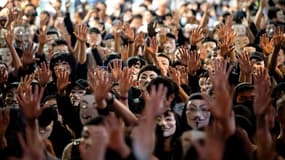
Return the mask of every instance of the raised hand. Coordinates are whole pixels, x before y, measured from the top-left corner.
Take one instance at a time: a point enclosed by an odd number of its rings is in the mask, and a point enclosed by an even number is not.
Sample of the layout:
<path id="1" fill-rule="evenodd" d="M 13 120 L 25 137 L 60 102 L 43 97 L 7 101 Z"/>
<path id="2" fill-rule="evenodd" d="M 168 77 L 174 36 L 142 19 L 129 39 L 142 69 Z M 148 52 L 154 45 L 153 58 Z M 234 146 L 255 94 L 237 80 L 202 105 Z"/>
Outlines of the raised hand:
<path id="1" fill-rule="evenodd" d="M 48 38 L 46 33 L 46 29 L 41 29 L 40 31 L 39 29 L 39 34 L 37 34 L 38 39 L 39 43 L 43 45 L 50 41 L 51 39 L 52 38 Z"/>
<path id="2" fill-rule="evenodd" d="M 118 81 L 122 72 L 122 61 L 119 59 L 115 59 L 112 64 L 110 63 L 109 62 L 109 67 L 111 71 L 111 76 L 114 81 Z"/>
<path id="3" fill-rule="evenodd" d="M 260 46 L 264 52 L 267 56 L 273 53 L 274 46 L 273 41 L 271 41 L 269 37 L 268 37 L 266 33 L 264 34 L 260 37 Z"/>
<path id="4" fill-rule="evenodd" d="M 49 82 L 50 78 L 50 74 L 51 76 L 49 68 L 45 62 L 42 62 L 40 65 L 40 67 L 38 71 L 38 78 L 40 86 L 47 86 L 45 85 Z"/>
<path id="5" fill-rule="evenodd" d="M 271 97 L 271 93 L 272 91 L 270 77 L 268 74 L 267 70 L 263 68 L 258 68 L 255 73 L 253 77 L 254 79 L 254 91 L 255 95 L 254 104 L 254 111 L 256 116 L 264 116 L 264 115 L 268 110 L 270 106 L 272 101 Z"/>
<path id="6" fill-rule="evenodd" d="M 119 82 L 120 92 L 121 95 L 123 95 L 127 94 L 129 89 L 130 89 L 132 85 L 132 81 L 133 79 L 131 70 L 132 69 L 124 68 L 121 74 Z"/>
<path id="7" fill-rule="evenodd" d="M 238 55 L 238 60 L 241 71 L 245 73 L 246 74 L 251 74 L 252 70 L 251 63 L 250 64 L 249 53 L 247 52 L 245 52 Z"/>
<path id="8" fill-rule="evenodd" d="M 124 34 L 126 38 L 130 41 L 134 41 L 135 35 L 134 31 L 127 22 L 125 25 L 124 23 Z"/>
<path id="9" fill-rule="evenodd" d="M 75 29 L 75 32 L 73 33 L 79 41 L 84 42 L 88 41 L 87 40 L 88 27 L 86 25 L 80 24 L 82 25 L 77 25 Z"/>
<path id="10" fill-rule="evenodd" d="M 36 85 L 35 87 L 34 85 L 34 89 L 32 92 L 32 86 L 28 86 L 30 87 L 24 92 L 20 92 L 17 97 L 17 99 L 20 105 L 20 107 L 24 115 L 27 120 L 34 120 L 39 116 L 41 112 L 40 103 L 43 96 L 44 90 L 44 88 L 40 87 L 40 88 Z"/>
<path id="11" fill-rule="evenodd" d="M 57 83 L 56 82 L 57 88 L 57 90 L 59 94 L 62 94 L 66 89 L 71 82 L 69 80 L 69 75 L 67 71 L 60 69 L 56 71 Z"/>
<path id="12" fill-rule="evenodd" d="M 198 27 L 194 29 L 191 31 L 190 39 L 190 43 L 193 45 L 195 45 L 199 42 L 204 38 L 203 35 L 203 29 L 200 27 Z"/>
<path id="13" fill-rule="evenodd" d="M 101 103 L 102 103 L 107 96 L 111 89 L 112 85 L 112 84 L 111 80 L 107 72 L 103 70 L 101 70 L 97 68 L 95 71 L 95 73 L 90 71 L 88 74 L 88 83 L 90 88 L 95 96 L 96 102 Z"/>
<path id="14" fill-rule="evenodd" d="M 27 48 L 24 48 L 22 57 L 21 58 L 23 65 L 29 65 L 34 63 L 40 59 L 34 57 L 34 55 L 35 53 L 33 44 L 29 43 Z"/>
<path id="15" fill-rule="evenodd" d="M 156 31 L 155 30 L 157 26 L 157 23 L 156 22 L 152 22 L 150 23 L 149 23 L 147 27 L 149 37 L 150 36 L 151 37 L 155 37 L 156 35 Z"/>
<path id="16" fill-rule="evenodd" d="M 188 51 L 187 59 L 188 73 L 193 74 L 195 74 L 198 69 L 199 71 L 199 69 L 201 66 L 200 55 L 195 51 L 190 51 L 190 52 Z"/>
<path id="17" fill-rule="evenodd" d="M 157 37 L 152 37 L 150 40 L 150 45 L 148 46 L 146 46 L 146 51 L 152 55 L 152 57 L 156 56 L 156 54 L 158 50 L 158 42 L 156 38 Z"/>
<path id="18" fill-rule="evenodd" d="M 24 93 L 28 90 L 31 85 L 32 82 L 34 78 L 34 75 L 32 74 L 30 75 L 25 75 L 25 76 L 23 79 L 22 77 L 19 85 L 17 89 L 18 94 L 20 93 Z"/>
<path id="19" fill-rule="evenodd" d="M 220 55 L 224 57 L 226 56 L 230 56 L 229 55 L 234 49 L 234 44 L 233 37 L 232 37 L 229 35 L 227 35 L 224 39 L 219 41 L 218 44 L 218 45 L 220 49 Z"/>
<path id="20" fill-rule="evenodd" d="M 165 107 L 164 102 L 166 99 L 167 88 L 162 84 L 161 83 L 158 87 L 154 85 L 152 86 L 149 92 L 148 91 L 144 92 L 145 108 L 144 113 L 145 111 L 146 116 L 151 119 L 152 118 L 154 118 L 164 113 L 168 108 Z"/>
<path id="21" fill-rule="evenodd" d="M 105 121 L 105 125 L 106 129 L 110 136 L 110 139 L 108 147 L 110 149 L 117 152 L 117 153 L 121 155 L 121 157 L 126 157 L 130 153 L 130 149 L 129 148 L 125 142 L 124 128 L 122 123 L 119 118 L 118 119 L 114 113 L 110 113 L 107 117 Z"/>
<path id="22" fill-rule="evenodd" d="M 145 33 L 141 32 L 137 34 L 134 41 L 135 47 L 136 47 L 140 46 L 144 44 L 144 34 Z"/>
<path id="23" fill-rule="evenodd" d="M 176 59 L 180 62 L 185 65 L 187 65 L 188 53 L 188 52 L 187 48 L 184 48 L 182 47 L 178 49 L 179 54 L 176 55 Z"/>
<path id="24" fill-rule="evenodd" d="M 180 86 L 181 84 L 181 74 L 177 69 L 170 67 L 169 70 L 169 75 L 173 81 L 178 85 L 176 86 Z"/>
<path id="25" fill-rule="evenodd" d="M 83 138 L 84 139 L 80 142 L 79 147 L 80 155 L 83 160 L 92 160 L 96 159 L 97 160 L 101 160 L 105 159 L 105 154 L 107 147 L 107 146 L 109 143 L 109 135 L 105 127 L 101 126 L 89 125 L 88 127 L 84 127 L 83 130 L 83 134 L 89 135 L 87 139 Z"/>
<path id="26" fill-rule="evenodd" d="M 21 160 L 33 160 L 37 159 L 38 160 L 42 160 L 46 159 L 44 151 L 45 149 L 44 145 L 40 138 L 38 134 L 38 127 L 37 124 L 35 128 L 29 127 L 31 126 L 26 126 L 26 142 L 21 134 L 18 134 L 18 138 L 22 151 L 22 156 Z"/>
<path id="27" fill-rule="evenodd" d="M 210 100 L 211 99 L 207 99 L 209 106 L 209 108 L 211 112 L 215 118 L 223 121 L 224 120 L 228 120 L 230 115 L 232 111 L 231 106 L 232 108 L 232 94 L 230 91 L 230 86 L 228 82 L 228 79 L 231 68 L 227 69 L 227 61 L 223 59 L 217 59 L 213 61 L 214 72 L 210 73 L 210 77 L 212 82 L 214 95 L 214 99 Z"/>
<path id="28" fill-rule="evenodd" d="M 272 42 L 275 48 L 276 47 L 281 47 L 281 45 L 283 45 L 285 41 L 285 38 L 281 27 L 277 27 L 276 31 L 272 38 Z"/>

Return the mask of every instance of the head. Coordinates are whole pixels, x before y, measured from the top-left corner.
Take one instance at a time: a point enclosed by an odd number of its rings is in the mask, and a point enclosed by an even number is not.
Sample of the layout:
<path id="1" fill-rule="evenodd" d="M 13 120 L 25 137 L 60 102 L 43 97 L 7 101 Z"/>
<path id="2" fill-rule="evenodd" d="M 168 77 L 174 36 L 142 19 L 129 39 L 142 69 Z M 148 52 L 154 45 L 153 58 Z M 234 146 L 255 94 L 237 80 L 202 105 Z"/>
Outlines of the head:
<path id="1" fill-rule="evenodd" d="M 236 86 L 234 93 L 234 100 L 233 104 L 235 105 L 238 104 L 242 104 L 246 106 L 251 108 L 252 110 L 254 98 L 255 97 L 254 92 L 254 86 L 252 84 L 248 83 L 244 83 L 246 82 L 242 83 L 241 83 Z"/>
<path id="2" fill-rule="evenodd" d="M 52 42 L 52 54 L 50 55 L 53 55 L 57 53 L 69 53 L 70 51 L 70 50 L 66 41 L 62 39 L 55 39 L 53 44 Z M 56 34 L 52 34 L 50 35 L 54 37 L 52 38 L 56 38 Z"/>
<path id="3" fill-rule="evenodd" d="M 0 69 L 5 69 L 6 67 L 7 71 L 8 72 L 11 68 L 12 70 L 12 57 L 10 52 L 8 48 L 0 48 Z"/>
<path id="4" fill-rule="evenodd" d="M 175 35 L 171 34 L 172 33 L 167 33 L 166 36 L 166 38 L 167 36 L 166 41 L 163 45 L 164 47 L 162 48 L 164 48 L 163 52 L 169 55 L 173 55 L 175 53 L 176 47 L 176 39 Z"/>
<path id="5" fill-rule="evenodd" d="M 73 106 L 79 106 L 82 96 L 86 93 L 86 89 L 88 85 L 86 80 L 80 79 L 76 81 L 72 89 L 71 90 L 69 97 L 70 96 L 71 103 L 72 101 Z"/>
<path id="6" fill-rule="evenodd" d="M 158 53 L 157 59 L 160 63 L 160 65 L 161 63 L 163 67 L 167 70 L 168 70 L 171 65 L 171 61 L 172 62 L 168 55 L 164 54 L 165 53 L 160 53 L 159 55 Z"/>
<path id="7" fill-rule="evenodd" d="M 76 63 L 75 58 L 70 54 L 65 52 L 61 52 L 52 56 L 50 62 L 50 69 L 52 72 L 54 80 L 56 79 L 56 72 L 60 70 L 64 70 L 68 72 L 69 75 L 72 75 L 74 71 L 75 73 Z"/>
<path id="8" fill-rule="evenodd" d="M 142 26 L 143 22 L 143 16 L 139 14 L 138 15 L 134 15 L 131 21 L 130 27 L 131 26 L 133 28 L 138 29 Z"/>
<path id="9" fill-rule="evenodd" d="M 178 86 L 170 79 L 166 77 L 163 77 L 159 76 L 150 81 L 150 82 L 147 87 L 147 91 L 150 92 L 153 85 L 157 87 L 162 84 L 164 86 L 167 88 L 166 98 L 164 102 L 164 106 L 167 108 L 173 108 L 176 102 L 176 100 L 178 96 Z"/>
<path id="10" fill-rule="evenodd" d="M 99 116 L 97 109 L 97 104 L 94 95 L 90 93 L 87 93 L 81 97 L 80 102 L 80 108 L 79 112 L 80 118 L 81 123 L 84 125 L 91 120 Z"/>
<path id="11" fill-rule="evenodd" d="M 155 66 L 151 65 L 147 65 L 142 68 L 141 69 L 138 74 L 138 78 L 137 76 L 138 81 L 139 89 L 144 90 L 145 90 L 148 85 L 150 82 L 152 80 L 161 74 L 160 69 Z"/>
<path id="12" fill-rule="evenodd" d="M 255 72 L 257 68 L 263 68 L 265 67 L 264 54 L 260 52 L 254 52 L 250 54 L 250 60 L 253 71 L 254 72 Z"/>
<path id="13" fill-rule="evenodd" d="M 8 84 L 5 92 L 3 97 L 5 106 L 11 108 L 19 108 L 19 104 L 17 98 L 17 92 L 18 84 L 20 83 L 16 82 L 13 82 L 15 83 Z"/>
<path id="14" fill-rule="evenodd" d="M 25 43 L 23 42 L 27 41 L 31 39 L 31 31 L 28 25 L 17 25 L 19 26 L 15 26 L 14 30 L 15 40 L 16 43 Z"/>
<path id="15" fill-rule="evenodd" d="M 211 112 L 210 114 L 209 108 L 206 102 L 203 98 L 201 94 L 202 93 L 193 93 L 190 97 L 184 109 L 182 117 L 184 117 L 185 118 L 181 118 L 187 123 L 188 129 L 189 127 L 192 129 L 200 129 L 205 127 L 209 124 L 210 118 Z"/>
<path id="16" fill-rule="evenodd" d="M 58 118 L 57 117 L 58 115 L 55 107 L 51 106 L 44 109 L 43 110 L 40 115 L 38 119 L 39 123 L 39 131 L 40 137 L 44 139 L 48 139 L 50 136 L 53 130 L 53 125 L 55 121 L 57 121 Z"/>
<path id="17" fill-rule="evenodd" d="M 29 24 L 33 24 L 35 23 L 36 15 L 37 17 L 36 7 L 32 4 L 27 4 L 24 8 L 24 10 L 23 11 L 25 16 L 28 23 Z"/>
<path id="18" fill-rule="evenodd" d="M 132 71 L 132 72 L 134 79 L 136 79 L 141 68 L 145 65 L 145 62 L 141 57 L 135 56 L 128 58 L 127 64 L 129 69 L 130 68 Z"/>
<path id="19" fill-rule="evenodd" d="M 179 122 L 178 117 L 174 111 L 168 110 L 162 115 L 158 117 L 157 118 L 157 125 L 162 132 L 162 134 L 163 138 L 167 138 L 172 136 L 174 135 L 176 131 L 178 131 L 180 126 Z"/>
<path id="20" fill-rule="evenodd" d="M 100 30 L 96 28 L 90 28 L 90 29 L 87 36 L 87 40 L 88 44 L 92 46 L 93 45 L 100 45 L 102 41 L 102 38 Z"/>

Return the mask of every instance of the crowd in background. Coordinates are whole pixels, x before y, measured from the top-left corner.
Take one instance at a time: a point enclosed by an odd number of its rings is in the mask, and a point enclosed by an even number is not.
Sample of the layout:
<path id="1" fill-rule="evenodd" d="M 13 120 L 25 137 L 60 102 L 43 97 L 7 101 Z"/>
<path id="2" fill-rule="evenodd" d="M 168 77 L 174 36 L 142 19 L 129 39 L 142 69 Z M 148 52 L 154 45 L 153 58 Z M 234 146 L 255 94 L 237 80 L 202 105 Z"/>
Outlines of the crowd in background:
<path id="1" fill-rule="evenodd" d="M 235 0 L 231 1 L 179 0 L 142 0 L 141 2 L 128 0 L 106 1 L 76 1 L 75 11 L 71 13 L 71 1 L 56 0 L 49 4 L 53 7 L 53 12 L 45 10 L 46 6 L 40 6 L 40 0 L 8 0 L 0 9 L 0 159 L 43 160 L 59 159 L 68 160 L 229 160 L 278 160 L 285 159 L 285 38 L 284 30 L 285 22 L 285 0 Z M 38 13 L 38 8 L 44 9 Z"/>

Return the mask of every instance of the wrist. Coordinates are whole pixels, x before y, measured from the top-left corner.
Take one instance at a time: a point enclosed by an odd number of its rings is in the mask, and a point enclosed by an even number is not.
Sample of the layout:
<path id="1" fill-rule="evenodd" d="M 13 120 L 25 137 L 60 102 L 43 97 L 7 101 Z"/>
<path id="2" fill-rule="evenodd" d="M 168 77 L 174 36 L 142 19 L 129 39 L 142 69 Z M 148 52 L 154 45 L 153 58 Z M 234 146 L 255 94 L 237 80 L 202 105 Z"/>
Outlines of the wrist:
<path id="1" fill-rule="evenodd" d="M 65 96 L 66 94 L 66 90 L 64 89 L 65 90 L 60 90 L 56 93 L 61 96 Z"/>

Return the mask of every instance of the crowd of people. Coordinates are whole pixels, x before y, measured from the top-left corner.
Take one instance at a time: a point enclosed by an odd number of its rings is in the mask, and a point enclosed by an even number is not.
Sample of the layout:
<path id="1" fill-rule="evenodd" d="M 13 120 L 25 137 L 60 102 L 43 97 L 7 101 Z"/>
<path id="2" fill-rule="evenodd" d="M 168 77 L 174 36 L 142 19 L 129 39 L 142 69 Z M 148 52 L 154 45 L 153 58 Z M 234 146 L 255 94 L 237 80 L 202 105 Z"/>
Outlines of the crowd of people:
<path id="1" fill-rule="evenodd" d="M 70 13 L 70 1 L 55 0 L 52 4 L 55 12 L 42 11 L 38 14 L 39 0 L 8 0 L 7 4 L 0 8 L 0 159 L 45 160 L 59 159 L 66 160 L 211 160 L 285 160 L 285 36 L 284 32 L 285 20 L 285 0 L 213 1 L 196 0 L 188 1 L 180 0 L 178 7 L 171 7 L 172 0 L 156 0 L 157 8 L 153 7 L 154 0 L 145 0 L 139 4 L 126 0 L 113 1 L 111 13 L 107 12 L 108 7 L 104 1 L 97 1 L 94 5 L 85 1 L 77 5 L 74 13 Z"/>

